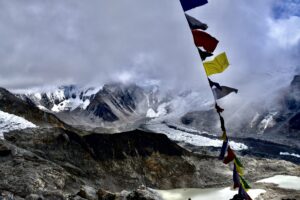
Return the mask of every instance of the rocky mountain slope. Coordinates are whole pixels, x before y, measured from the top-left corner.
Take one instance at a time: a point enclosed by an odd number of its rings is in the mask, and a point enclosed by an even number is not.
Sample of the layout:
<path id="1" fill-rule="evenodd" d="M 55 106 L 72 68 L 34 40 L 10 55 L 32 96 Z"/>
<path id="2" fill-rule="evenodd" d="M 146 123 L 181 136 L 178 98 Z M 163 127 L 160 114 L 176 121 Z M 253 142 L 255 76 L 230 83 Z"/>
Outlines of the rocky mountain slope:
<path id="1" fill-rule="evenodd" d="M 149 133 L 138 130 L 111 135 L 103 134 L 94 134 L 82 137 L 71 131 L 67 131 L 59 128 L 39 128 L 37 129 L 28 129 L 21 131 L 14 131 L 4 134 L 6 140 L 0 140 L 0 195 L 13 195 L 15 199 L 103 199 L 103 195 L 108 195 L 112 199 L 117 199 L 115 195 L 104 191 L 118 192 L 119 196 L 125 195 L 127 199 L 139 194 L 121 191 L 125 190 L 129 191 L 136 190 L 141 184 L 153 188 L 165 189 L 191 187 L 216 187 L 230 184 L 231 180 L 230 169 L 221 163 L 215 155 L 205 154 L 194 154 L 177 145 L 162 134 Z M 260 159 L 246 158 L 242 161 L 256 166 L 247 170 L 247 177 L 252 180 L 257 179 L 279 173 L 299 174 L 299 166 L 283 161 Z M 155 197 L 147 199 L 160 199 Z"/>

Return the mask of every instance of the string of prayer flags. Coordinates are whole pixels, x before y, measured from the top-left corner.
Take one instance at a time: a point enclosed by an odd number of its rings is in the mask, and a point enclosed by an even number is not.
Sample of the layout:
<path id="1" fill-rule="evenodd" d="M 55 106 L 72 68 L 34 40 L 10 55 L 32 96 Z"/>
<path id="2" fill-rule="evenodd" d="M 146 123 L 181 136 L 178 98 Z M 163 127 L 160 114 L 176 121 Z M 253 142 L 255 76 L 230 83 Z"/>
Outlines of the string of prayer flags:
<path id="1" fill-rule="evenodd" d="M 207 51 L 210 53 L 214 52 L 219 42 L 218 40 L 207 33 L 199 30 L 192 30 L 193 38 L 194 38 L 194 42 L 197 47 L 202 47 Z"/>
<path id="2" fill-rule="evenodd" d="M 221 73 L 227 69 L 229 65 L 229 63 L 225 51 L 217 56 L 211 61 L 207 61 L 203 63 L 203 65 L 207 74 L 207 76 L 212 76 L 210 75 Z"/>
<path id="3" fill-rule="evenodd" d="M 213 89 L 213 94 L 215 98 L 216 99 L 220 99 L 228 95 L 233 92 L 236 93 L 238 93 L 238 89 L 233 88 L 225 86 L 221 86 L 221 90 L 218 88 L 213 88 L 212 91 Z"/>
<path id="4" fill-rule="evenodd" d="M 208 57 L 212 56 L 214 54 L 204 51 L 203 51 L 199 48 L 198 47 L 198 51 L 202 61 L 203 61 Z"/>
<path id="5" fill-rule="evenodd" d="M 184 11 L 184 12 L 200 6 L 207 4 L 209 2 L 206 0 L 180 0 L 182 7 Z"/>
<path id="6" fill-rule="evenodd" d="M 239 193 L 237 196 L 244 200 L 252 200 L 250 196 L 245 192 L 251 187 L 243 177 L 243 165 L 233 151 L 230 146 L 225 126 L 225 121 L 221 114 L 225 110 L 217 104 L 217 100 L 222 98 L 233 92 L 237 93 L 239 91 L 237 89 L 225 86 L 221 86 L 220 84 L 209 79 L 208 77 L 214 74 L 222 73 L 224 71 L 228 68 L 229 64 L 225 51 L 210 61 L 203 62 L 204 69 L 205 69 L 209 84 L 213 93 L 215 102 L 215 108 L 220 118 L 221 129 L 223 133 L 222 138 L 223 142 L 220 153 L 219 158 L 221 160 L 227 165 L 233 161 L 233 176 L 234 188 L 239 188 Z M 218 40 L 209 34 L 200 30 L 205 30 L 209 27 L 204 23 L 189 15 L 185 13 L 185 16 L 191 30 L 194 39 L 194 43 L 198 50 L 198 52 L 202 61 L 205 61 L 207 57 L 211 57 L 219 42 Z M 205 4 L 208 3 L 207 0 L 180 0 L 184 12 Z"/>
<path id="7" fill-rule="evenodd" d="M 185 14 L 187 20 L 191 30 L 199 29 L 204 30 L 206 30 L 208 28 L 207 24 L 203 23 L 195 18 L 187 14 Z"/>

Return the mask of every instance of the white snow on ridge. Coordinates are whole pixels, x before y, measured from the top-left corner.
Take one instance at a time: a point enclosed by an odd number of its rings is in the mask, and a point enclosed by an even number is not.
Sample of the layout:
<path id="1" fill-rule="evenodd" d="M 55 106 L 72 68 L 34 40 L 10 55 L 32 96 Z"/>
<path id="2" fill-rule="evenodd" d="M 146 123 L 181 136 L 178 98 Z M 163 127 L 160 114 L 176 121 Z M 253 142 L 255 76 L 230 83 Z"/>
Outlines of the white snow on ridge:
<path id="1" fill-rule="evenodd" d="M 148 123 L 147 128 L 157 133 L 162 133 L 168 136 L 170 139 L 175 141 L 188 143 L 197 146 L 204 146 L 221 147 L 223 143 L 223 141 L 218 139 L 210 139 L 210 138 L 199 135 L 193 134 L 188 133 L 181 130 L 178 130 L 170 128 L 165 124 L 149 124 Z M 232 149 L 237 151 L 244 150 L 248 149 L 248 148 L 245 144 L 239 143 L 232 141 L 230 141 L 230 146 Z"/>
<path id="2" fill-rule="evenodd" d="M 295 157 L 300 158 L 300 155 L 299 154 L 284 152 L 280 152 L 280 155 L 287 156 L 291 156 Z"/>
<path id="3" fill-rule="evenodd" d="M 0 139 L 3 139 L 3 133 L 8 132 L 14 130 L 24 129 L 29 128 L 36 128 L 37 126 L 21 117 L 19 117 L 15 115 L 4 112 L 0 110 Z"/>

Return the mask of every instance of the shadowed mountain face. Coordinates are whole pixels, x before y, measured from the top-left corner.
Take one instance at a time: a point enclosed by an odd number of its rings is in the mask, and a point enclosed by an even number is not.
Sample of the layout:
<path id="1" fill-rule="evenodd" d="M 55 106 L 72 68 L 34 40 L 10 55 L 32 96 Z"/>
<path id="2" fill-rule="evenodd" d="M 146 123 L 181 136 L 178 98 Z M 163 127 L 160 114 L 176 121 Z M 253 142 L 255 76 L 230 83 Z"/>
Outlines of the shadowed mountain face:
<path id="1" fill-rule="evenodd" d="M 94 113 L 94 115 L 106 121 L 115 121 L 120 119 L 117 115 L 121 116 L 129 116 L 134 114 L 137 110 L 140 103 L 144 101 L 147 97 L 143 89 L 135 85 L 126 86 L 126 87 L 119 84 L 113 84 L 109 85 L 105 85 L 95 96 L 91 101 L 90 105 L 87 108 L 87 110 Z M 147 107 L 144 108 L 147 109 Z"/>

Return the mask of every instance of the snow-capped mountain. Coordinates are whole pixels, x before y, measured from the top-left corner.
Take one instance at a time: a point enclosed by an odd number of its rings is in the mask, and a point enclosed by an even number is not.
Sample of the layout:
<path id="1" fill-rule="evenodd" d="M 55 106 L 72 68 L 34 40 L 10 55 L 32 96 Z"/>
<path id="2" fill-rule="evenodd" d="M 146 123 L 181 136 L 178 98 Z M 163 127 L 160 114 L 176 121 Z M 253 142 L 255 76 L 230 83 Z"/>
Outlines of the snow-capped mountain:
<path id="1" fill-rule="evenodd" d="M 149 86 L 141 87 L 134 84 L 130 84 L 110 83 L 112 84 L 107 84 L 102 87 L 97 87 L 81 88 L 73 85 L 60 87 L 47 91 L 37 92 L 39 91 L 15 94 L 24 101 L 29 102 L 42 110 L 52 113 L 65 122 L 73 126 L 87 130 L 92 130 L 98 132 L 102 131 L 109 132 L 118 132 L 122 130 L 131 129 L 139 126 L 140 122 L 146 120 L 148 110 L 151 109 L 156 110 L 158 103 L 158 88 L 155 86 Z"/>
<path id="2" fill-rule="evenodd" d="M 219 133 L 220 129 L 219 119 L 214 110 L 213 106 L 213 102 L 209 101 L 200 93 L 193 91 L 189 91 L 178 94 L 167 93 L 161 94 L 158 86 L 140 86 L 132 84 L 111 83 L 113 84 L 107 84 L 100 88 L 81 88 L 74 86 L 64 86 L 51 91 L 19 94 L 18 95 L 22 100 L 54 114 L 61 120 L 77 128 L 98 132 L 119 132 L 136 129 L 146 123 L 159 124 L 166 122 L 193 128 L 202 132 L 213 133 Z M 284 143 L 289 139 L 296 145 L 292 138 L 299 138 L 299 108 L 300 103 L 299 96 L 300 76 L 295 76 L 294 80 L 291 82 L 290 87 L 284 90 L 278 99 L 271 102 L 251 102 L 250 104 L 242 106 L 232 115 L 226 116 L 226 125 L 229 135 L 237 137 L 250 137 L 267 139 L 272 141 L 276 140 Z"/>
<path id="3" fill-rule="evenodd" d="M 62 86 L 57 88 L 53 88 L 46 91 L 26 92 L 22 94 L 17 94 L 20 98 L 26 101 L 31 101 L 38 107 L 46 111 L 51 111 L 56 113 L 66 111 L 72 111 L 78 108 L 81 109 L 86 109 L 90 102 L 90 101 L 94 96 L 101 88 L 80 88 L 73 85 L 69 86 Z"/>

